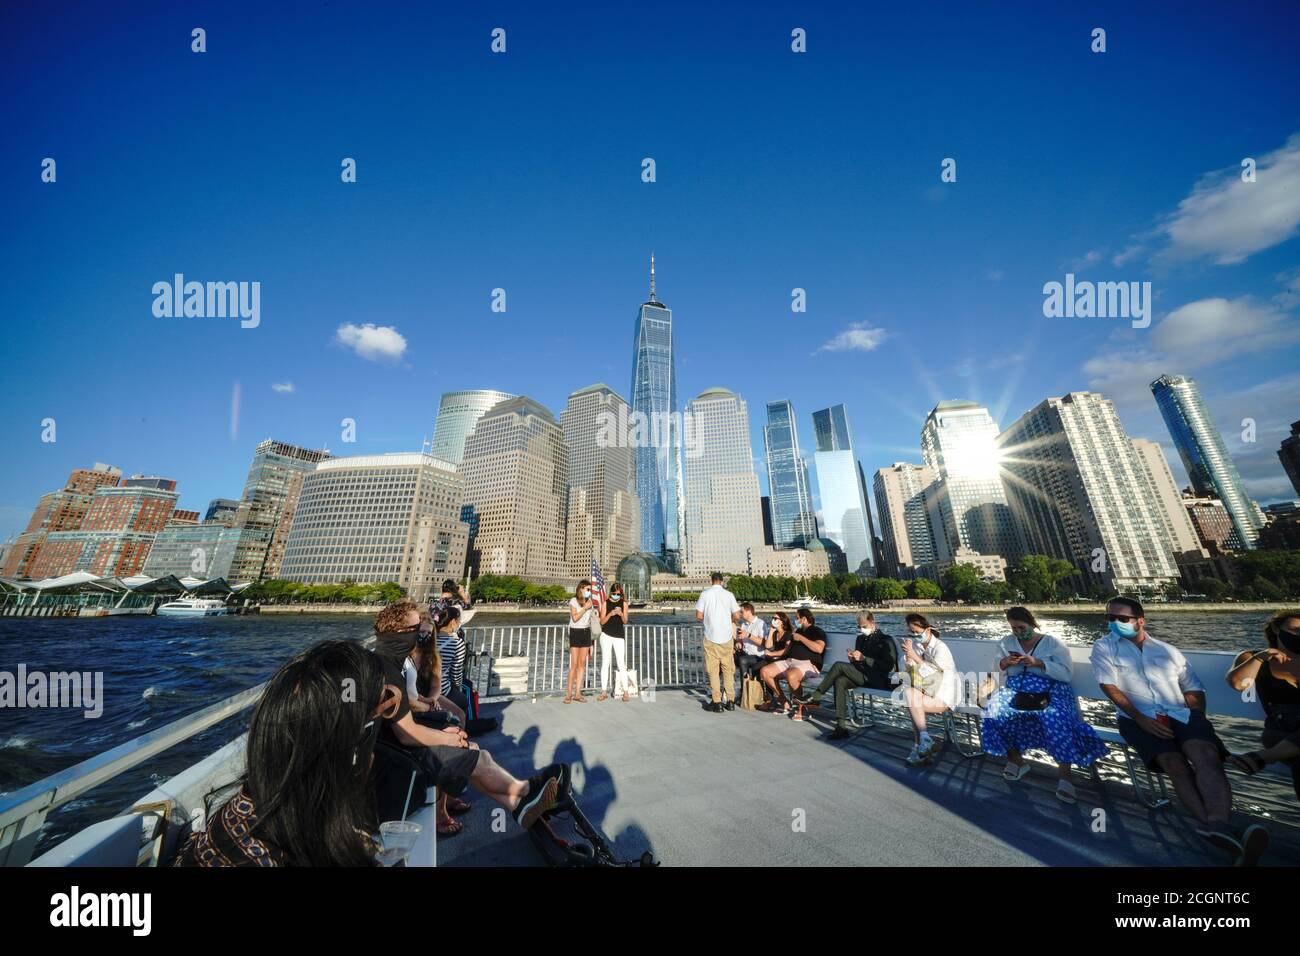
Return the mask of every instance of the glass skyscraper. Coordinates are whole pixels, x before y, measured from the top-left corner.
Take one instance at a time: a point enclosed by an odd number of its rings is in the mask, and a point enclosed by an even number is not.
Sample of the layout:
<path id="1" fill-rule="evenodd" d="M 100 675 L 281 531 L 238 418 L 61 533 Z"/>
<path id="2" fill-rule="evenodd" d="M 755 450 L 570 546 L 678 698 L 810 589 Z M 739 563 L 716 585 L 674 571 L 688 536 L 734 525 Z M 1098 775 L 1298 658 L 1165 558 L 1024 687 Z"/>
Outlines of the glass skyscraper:
<path id="1" fill-rule="evenodd" d="M 773 545 L 778 548 L 802 548 L 818 535 L 810 496 L 807 465 L 800 453 L 793 406 L 788 400 L 767 403 L 767 423 L 763 430 L 767 464 Z"/>
<path id="2" fill-rule="evenodd" d="M 1220 433 L 1206 409 L 1195 381 L 1188 377 L 1163 375 L 1151 384 L 1153 394 L 1196 493 L 1221 500 L 1231 519 L 1235 531 L 1229 547 L 1237 549 L 1253 549 L 1264 522 L 1253 502 L 1246 493 L 1240 474 L 1227 451 Z"/>
<path id="3" fill-rule="evenodd" d="M 1020 538 L 1004 489 L 1000 470 L 999 429 L 987 409 L 972 401 L 941 401 L 928 415 L 921 434 L 922 461 L 935 472 L 931 522 L 939 562 L 952 561 L 958 549 L 972 550 L 984 555 L 999 555 L 1009 562 L 1021 556 Z"/>
<path id="4" fill-rule="evenodd" d="M 492 390 L 467 390 L 445 393 L 441 398 L 430 454 L 436 458 L 458 466 L 462 461 L 465 443 L 480 418 L 496 404 L 515 398 L 513 394 Z"/>
<path id="5" fill-rule="evenodd" d="M 873 527 L 862 472 L 855 457 L 845 405 L 839 404 L 813 413 L 814 432 L 817 446 L 814 459 L 822 518 L 821 534 L 831 539 L 845 552 L 849 572 L 868 571 L 872 568 L 872 549 Z"/>
<path id="6" fill-rule="evenodd" d="M 635 327 L 631 394 L 632 415 L 643 420 L 645 440 L 636 442 L 636 489 L 640 510 L 640 550 L 661 557 L 670 568 L 676 569 L 682 548 L 680 520 L 681 502 L 680 418 L 677 407 L 672 315 L 670 310 L 656 298 L 654 260 L 652 254 L 649 299 L 640 306 Z"/>

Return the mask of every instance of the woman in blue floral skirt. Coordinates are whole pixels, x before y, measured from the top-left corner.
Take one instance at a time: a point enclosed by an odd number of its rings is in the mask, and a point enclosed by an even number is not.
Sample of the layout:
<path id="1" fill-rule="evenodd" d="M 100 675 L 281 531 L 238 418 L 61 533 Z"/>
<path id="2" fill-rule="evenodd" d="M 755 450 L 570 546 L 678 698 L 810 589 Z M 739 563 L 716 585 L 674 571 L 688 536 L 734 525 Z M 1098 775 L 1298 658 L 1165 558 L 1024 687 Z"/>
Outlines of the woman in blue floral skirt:
<path id="1" fill-rule="evenodd" d="M 1108 752 L 1106 746 L 1081 716 L 1071 681 L 1073 663 L 1068 648 L 1058 637 L 1041 633 L 1033 614 L 1024 607 L 1015 606 L 1005 612 L 1013 633 L 999 642 L 1002 656 L 998 664 L 1005 676 L 1004 685 L 996 691 L 985 710 L 982 727 L 984 750 L 991 755 L 1006 755 L 1009 759 L 1002 776 L 1009 781 L 1018 781 L 1030 771 L 1022 755 L 1028 749 L 1045 750 L 1058 765 L 1059 777 L 1056 794 L 1065 803 L 1076 803 L 1076 791 L 1070 779 L 1072 764 L 1087 766 Z"/>

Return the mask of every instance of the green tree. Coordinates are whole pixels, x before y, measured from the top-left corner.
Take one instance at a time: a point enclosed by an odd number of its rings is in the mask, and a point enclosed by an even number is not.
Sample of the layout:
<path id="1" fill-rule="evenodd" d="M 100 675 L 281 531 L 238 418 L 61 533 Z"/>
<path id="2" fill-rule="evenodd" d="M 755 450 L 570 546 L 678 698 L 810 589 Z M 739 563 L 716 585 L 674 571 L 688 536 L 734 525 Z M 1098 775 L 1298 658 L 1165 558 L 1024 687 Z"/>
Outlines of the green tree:
<path id="1" fill-rule="evenodd" d="M 983 591 L 987 590 L 976 566 L 968 564 L 955 564 L 944 572 L 941 578 L 942 592 L 945 599 L 969 602 L 976 602 Z"/>
<path id="2" fill-rule="evenodd" d="M 1013 566 L 1008 575 L 1008 582 L 1021 593 L 1025 601 L 1035 603 L 1050 601 L 1058 595 L 1059 584 L 1077 573 L 1075 568 L 1070 562 L 1045 555 L 1034 554 L 1024 556 Z"/>
<path id="3" fill-rule="evenodd" d="M 943 590 L 933 581 L 926 578 L 914 578 L 907 586 L 908 595 L 914 599 L 927 600 L 934 600 L 940 598 Z"/>

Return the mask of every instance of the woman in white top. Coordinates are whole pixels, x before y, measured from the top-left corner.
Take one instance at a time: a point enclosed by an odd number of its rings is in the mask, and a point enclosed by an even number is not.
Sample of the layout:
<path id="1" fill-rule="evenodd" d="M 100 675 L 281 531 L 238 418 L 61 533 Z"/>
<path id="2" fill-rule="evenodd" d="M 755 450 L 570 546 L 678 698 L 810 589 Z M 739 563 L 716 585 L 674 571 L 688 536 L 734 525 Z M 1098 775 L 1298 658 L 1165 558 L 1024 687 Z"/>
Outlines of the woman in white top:
<path id="1" fill-rule="evenodd" d="M 927 714 L 943 714 L 958 703 L 960 683 L 951 651 L 939 638 L 938 632 L 922 614 L 914 613 L 905 617 L 910 636 L 901 642 L 903 657 L 899 665 L 905 677 L 901 690 L 914 726 L 915 744 L 907 759 L 908 764 L 915 766 L 929 763 L 941 748 L 927 731 Z"/>
<path id="2" fill-rule="evenodd" d="M 586 699 L 582 692 L 587 664 L 593 643 L 592 620 L 598 612 L 592 597 L 591 581 L 584 579 L 577 584 L 574 597 L 569 601 L 569 630 L 570 666 L 567 678 L 564 704 L 574 701 L 585 703 Z"/>
<path id="3" fill-rule="evenodd" d="M 1108 752 L 1106 746 L 1081 716 L 1072 684 L 1073 663 L 1068 647 L 1058 638 L 1041 632 L 1031 611 L 1017 605 L 1005 611 L 1012 633 L 1001 640 L 999 666 L 1005 677 L 1004 685 L 993 694 L 982 717 L 981 733 L 984 752 L 994 756 L 1006 754 L 1008 761 L 1002 776 L 1011 783 L 1021 779 L 1030 771 L 1021 754 L 1028 749 L 1045 750 L 1058 764 L 1057 798 L 1073 805 L 1078 798 L 1070 778 L 1074 762 L 1086 767 Z"/>

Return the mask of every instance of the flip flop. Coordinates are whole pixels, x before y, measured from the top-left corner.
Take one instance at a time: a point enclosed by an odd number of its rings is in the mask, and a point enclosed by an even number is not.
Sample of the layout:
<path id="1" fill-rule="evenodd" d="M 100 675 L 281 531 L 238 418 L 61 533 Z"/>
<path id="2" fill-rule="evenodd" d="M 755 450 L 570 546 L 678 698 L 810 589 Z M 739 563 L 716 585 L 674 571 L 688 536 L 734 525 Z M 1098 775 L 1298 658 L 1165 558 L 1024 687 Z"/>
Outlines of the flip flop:
<path id="1" fill-rule="evenodd" d="M 449 819 L 437 824 L 437 834 L 441 837 L 452 837 L 463 831 L 463 824 L 459 821 L 453 819 Z"/>
<path id="2" fill-rule="evenodd" d="M 1252 776 L 1265 769 L 1266 763 L 1257 751 L 1240 754 L 1229 755 L 1229 759 L 1235 767 L 1248 775 Z"/>
<path id="3" fill-rule="evenodd" d="M 449 797 L 447 801 L 446 808 L 449 813 L 455 815 L 466 813 L 472 809 L 472 805 L 465 801 L 457 797 Z"/>

